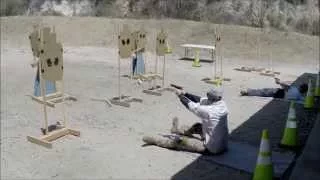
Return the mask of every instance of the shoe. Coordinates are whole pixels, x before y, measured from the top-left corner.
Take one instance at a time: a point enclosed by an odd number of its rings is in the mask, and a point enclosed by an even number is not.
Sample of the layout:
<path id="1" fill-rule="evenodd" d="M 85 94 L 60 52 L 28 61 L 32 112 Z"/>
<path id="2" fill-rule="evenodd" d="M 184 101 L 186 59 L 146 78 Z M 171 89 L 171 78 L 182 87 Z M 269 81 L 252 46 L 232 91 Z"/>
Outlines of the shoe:
<path id="1" fill-rule="evenodd" d="M 241 90 L 240 93 L 241 96 L 245 96 L 248 95 L 248 92 L 245 90 Z"/>
<path id="2" fill-rule="evenodd" d="M 154 137 L 148 136 L 144 136 L 142 140 L 148 145 L 156 145 L 156 141 Z"/>

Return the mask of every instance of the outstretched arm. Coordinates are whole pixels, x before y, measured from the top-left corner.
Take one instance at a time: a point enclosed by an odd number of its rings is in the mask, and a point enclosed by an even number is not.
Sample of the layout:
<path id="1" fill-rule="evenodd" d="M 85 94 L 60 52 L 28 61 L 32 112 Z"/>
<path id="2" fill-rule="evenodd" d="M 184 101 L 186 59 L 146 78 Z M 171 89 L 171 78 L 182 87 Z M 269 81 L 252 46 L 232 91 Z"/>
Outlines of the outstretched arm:
<path id="1" fill-rule="evenodd" d="M 286 81 L 287 82 L 283 81 L 279 81 L 281 80 L 279 78 L 275 78 L 276 85 L 277 84 L 278 84 L 284 89 L 289 89 L 292 82 Z"/>
<path id="2" fill-rule="evenodd" d="M 185 96 L 186 95 L 181 94 L 178 96 L 183 105 L 192 112 L 196 115 L 202 119 L 204 118 L 208 118 L 208 116 L 209 116 L 207 111 L 205 111 L 202 107 L 201 109 L 200 103 L 197 103 L 192 101 Z"/>
<path id="3" fill-rule="evenodd" d="M 189 102 L 191 102 L 187 97 L 182 94 L 178 95 L 178 96 L 181 102 L 185 107 L 189 109 L 189 105 L 188 107 Z"/>
<path id="4" fill-rule="evenodd" d="M 199 96 L 188 93 L 183 94 L 189 99 L 194 102 L 197 103 L 199 103 L 201 98 L 200 96 L 199 98 Z"/>

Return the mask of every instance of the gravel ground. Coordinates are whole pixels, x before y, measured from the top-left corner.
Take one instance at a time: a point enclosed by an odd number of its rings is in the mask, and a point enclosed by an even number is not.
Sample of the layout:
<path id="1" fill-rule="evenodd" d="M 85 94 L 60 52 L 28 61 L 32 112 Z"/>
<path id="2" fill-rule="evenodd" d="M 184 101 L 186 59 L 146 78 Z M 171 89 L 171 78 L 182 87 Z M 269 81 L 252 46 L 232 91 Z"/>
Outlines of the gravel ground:
<path id="1" fill-rule="evenodd" d="M 100 178 L 121 179 L 207 179 L 219 178 L 238 179 L 250 179 L 250 174 L 202 161 L 197 154 L 173 151 L 156 147 L 143 147 L 142 136 L 146 134 L 169 132 L 172 117 L 178 116 L 183 124 L 190 125 L 199 120 L 180 104 L 174 94 L 167 92 L 160 97 L 150 96 L 140 92 L 149 85 L 145 84 L 140 86 L 126 78 L 121 78 L 123 94 L 143 98 L 143 103 L 132 104 L 131 108 L 114 107 L 110 108 L 101 103 L 90 101 L 92 97 L 109 98 L 117 95 L 117 63 L 115 43 L 113 36 L 114 24 L 129 23 L 133 27 L 140 27 L 141 23 L 152 36 L 160 26 L 168 29 L 171 43 L 174 49 L 174 54 L 167 57 L 167 73 L 166 84 L 175 83 L 185 87 L 190 92 L 202 95 L 211 87 L 199 80 L 212 75 L 212 65 L 203 63 L 201 68 L 191 68 L 191 62 L 178 60 L 184 50 L 177 45 L 186 42 L 208 44 L 215 25 L 194 22 L 173 20 L 128 20 L 97 18 L 24 17 L 1 18 L 1 173 L 1 178 L 7 179 L 80 178 L 96 179 Z M 257 145 L 259 142 L 261 129 L 269 128 L 273 145 L 277 141 L 282 131 L 287 110 L 288 103 L 279 103 L 268 98 L 239 97 L 239 89 L 245 87 L 277 87 L 272 78 L 253 73 L 237 72 L 233 68 L 245 65 L 267 66 L 267 57 L 272 51 L 273 64 L 276 70 L 281 72 L 280 79 L 293 80 L 305 72 L 316 73 L 317 69 L 318 39 L 310 36 L 275 31 L 266 35 L 262 35 L 261 61 L 256 61 L 256 44 L 248 40 L 256 40 L 257 30 L 235 26 L 223 26 L 224 75 L 233 81 L 224 83 L 224 96 L 230 111 L 229 124 L 231 138 Z M 49 150 L 30 143 L 26 141 L 26 135 L 39 135 L 43 117 L 40 105 L 32 101 L 27 95 L 32 93 L 35 70 L 28 65 L 32 59 L 27 36 L 38 19 L 45 24 L 56 25 L 58 36 L 64 44 L 65 80 L 65 91 L 77 97 L 78 102 L 68 102 L 66 106 L 69 125 L 81 131 L 81 137 L 65 137 L 54 142 L 53 149 Z M 147 70 L 152 71 L 155 57 L 152 50 L 153 43 L 149 42 L 150 51 L 146 54 Z M 49 121 L 53 123 L 61 118 L 61 106 L 49 110 Z M 122 62 L 122 74 L 129 73 L 129 60 Z"/>

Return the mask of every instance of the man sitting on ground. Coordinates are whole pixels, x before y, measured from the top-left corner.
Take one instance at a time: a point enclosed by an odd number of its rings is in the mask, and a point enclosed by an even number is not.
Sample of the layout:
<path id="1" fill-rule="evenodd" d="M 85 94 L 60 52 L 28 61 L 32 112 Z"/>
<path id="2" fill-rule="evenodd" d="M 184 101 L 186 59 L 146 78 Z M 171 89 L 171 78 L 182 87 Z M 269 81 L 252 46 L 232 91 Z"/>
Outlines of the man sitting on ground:
<path id="1" fill-rule="evenodd" d="M 304 98 L 308 90 L 308 86 L 305 82 L 298 87 L 291 85 L 291 82 L 281 82 L 279 78 L 275 78 L 275 82 L 281 86 L 281 88 L 271 88 L 255 89 L 251 89 L 243 90 L 240 92 L 241 96 L 252 96 L 269 97 L 285 99 L 289 100 L 293 100 L 299 103 L 303 103 L 304 102 Z"/>
<path id="2" fill-rule="evenodd" d="M 223 152 L 227 150 L 228 142 L 228 123 L 227 121 L 228 111 L 227 107 L 225 103 L 222 99 L 222 90 L 219 88 L 215 88 L 207 92 L 207 97 L 202 98 L 198 96 L 183 92 L 182 90 L 177 90 L 177 94 L 180 100 L 184 106 L 200 118 L 202 122 L 194 124 L 192 127 L 178 127 L 178 119 L 176 118 L 173 119 L 173 126 L 170 133 L 176 134 L 176 136 L 172 135 L 160 137 L 156 137 L 144 136 L 143 141 L 150 145 L 155 145 L 166 148 L 209 154 L 218 154 Z M 193 134 L 200 134 L 201 139 L 194 137 Z M 174 137 L 168 139 L 167 137 Z"/>

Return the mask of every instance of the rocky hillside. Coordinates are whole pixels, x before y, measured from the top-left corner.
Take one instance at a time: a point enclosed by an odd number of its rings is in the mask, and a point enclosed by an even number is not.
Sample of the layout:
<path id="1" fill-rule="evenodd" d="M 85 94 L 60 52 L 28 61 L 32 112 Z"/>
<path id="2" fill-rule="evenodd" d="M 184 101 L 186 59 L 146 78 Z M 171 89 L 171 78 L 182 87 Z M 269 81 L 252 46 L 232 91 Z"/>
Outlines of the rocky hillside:
<path id="1" fill-rule="evenodd" d="M 247 26 L 274 28 L 286 31 L 295 31 L 315 35 L 320 35 L 319 20 L 319 0 L 7 0 L 5 1 L 1 0 L 1 16 L 24 15 L 30 16 L 33 15 L 48 15 L 71 16 L 97 16 L 139 18 L 174 18 L 225 24 L 249 25 Z"/>

